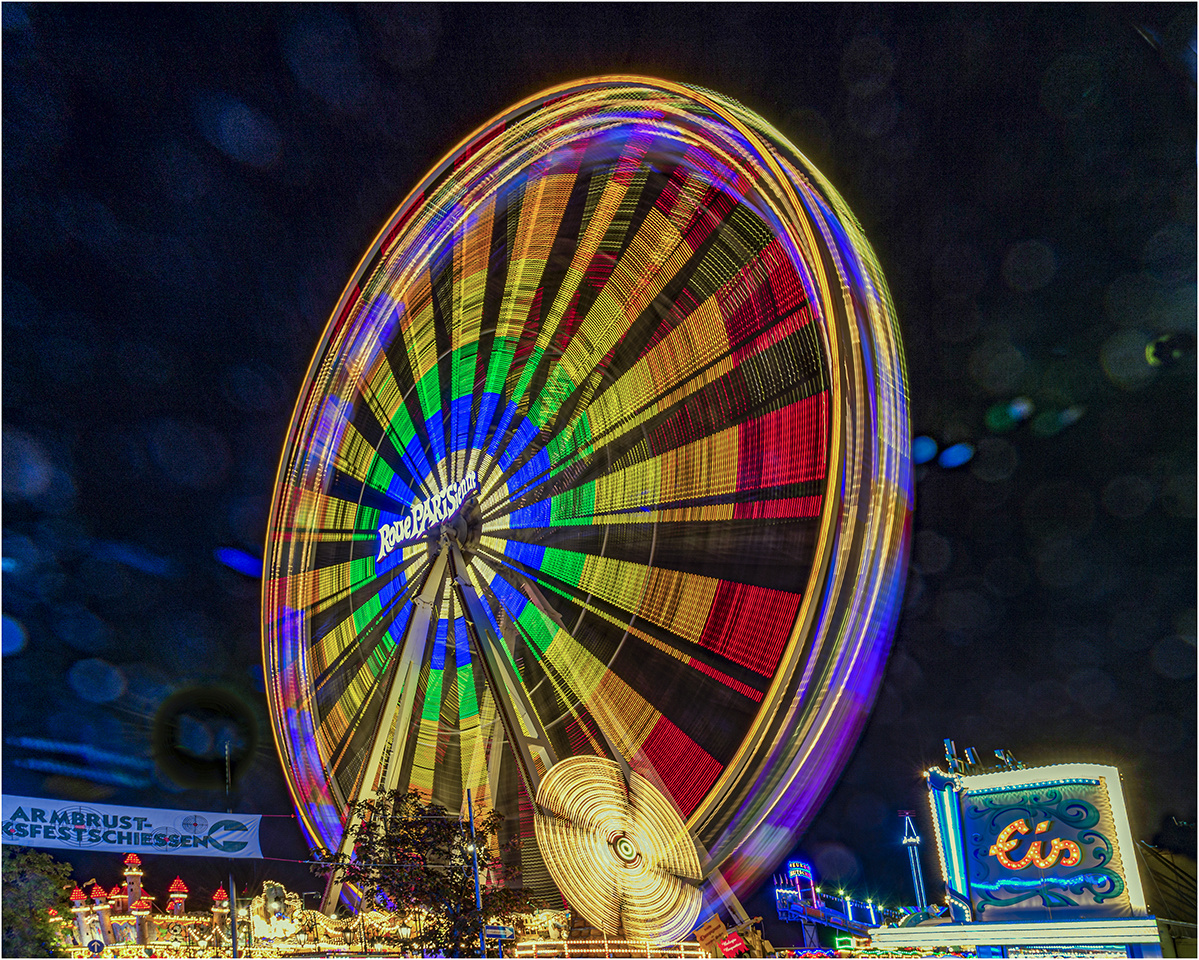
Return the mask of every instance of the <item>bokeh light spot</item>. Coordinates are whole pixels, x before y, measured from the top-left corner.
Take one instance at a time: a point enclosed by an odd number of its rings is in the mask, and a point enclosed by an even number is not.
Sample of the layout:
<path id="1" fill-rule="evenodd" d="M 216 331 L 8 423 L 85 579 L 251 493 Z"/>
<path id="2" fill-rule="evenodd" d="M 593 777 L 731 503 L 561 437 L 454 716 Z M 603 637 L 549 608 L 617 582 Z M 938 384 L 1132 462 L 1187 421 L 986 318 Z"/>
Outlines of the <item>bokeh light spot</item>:
<path id="1" fill-rule="evenodd" d="M 861 865 L 857 856 L 844 844 L 833 842 L 818 845 L 813 856 L 818 875 L 828 882 L 849 883 L 861 875 Z"/>
<path id="2" fill-rule="evenodd" d="M 284 57 L 298 84 L 337 110 L 350 110 L 360 105 L 367 99 L 369 77 L 360 60 L 358 36 L 353 27 L 335 12 L 324 10 L 323 15 L 310 8 L 311 16 L 290 28 L 283 42 Z"/>
<path id="3" fill-rule="evenodd" d="M 1032 423 L 1032 430 L 1035 435 L 1042 437 L 1054 437 L 1068 427 L 1079 421 L 1085 413 L 1085 408 L 1078 406 L 1072 406 L 1062 410 L 1046 410 L 1036 416 Z"/>
<path id="4" fill-rule="evenodd" d="M 213 146 L 232 159 L 257 168 L 267 168 L 277 159 L 280 149 L 279 133 L 273 122 L 237 99 L 227 94 L 200 94 L 196 97 L 195 106 L 197 123 L 205 139 Z"/>
<path id="5" fill-rule="evenodd" d="M 375 54 L 398 70 L 415 70 L 427 65 L 436 55 L 442 29 L 439 11 L 433 4 L 378 4 L 364 5 L 356 10 L 373 28 L 368 35 Z"/>
<path id="6" fill-rule="evenodd" d="M 111 630 L 103 620 L 91 611 L 78 604 L 71 603 L 60 606 L 54 625 L 56 635 L 71 647 L 82 652 L 89 652 L 106 648 L 111 641 Z"/>
<path id="7" fill-rule="evenodd" d="M 1107 286 L 1104 297 L 1104 309 L 1108 318 L 1118 326 L 1132 328 L 1155 328 L 1166 309 L 1166 298 L 1164 289 L 1158 280 L 1144 273 L 1120 275 Z"/>
<path id="8" fill-rule="evenodd" d="M 974 447 L 968 443 L 957 443 L 943 450 L 938 458 L 939 465 L 950 470 L 962 466 L 971 460 L 974 455 Z"/>
<path id="9" fill-rule="evenodd" d="M 1044 242 L 1037 240 L 1029 240 L 1014 244 L 1008 248 L 1002 267 L 1002 273 L 1007 287 L 1020 292 L 1029 292 L 1041 289 L 1049 284 L 1056 271 L 1056 260 L 1053 250 Z"/>
<path id="10" fill-rule="evenodd" d="M 161 420 L 151 429 L 150 448 L 155 461 L 170 480 L 182 486 L 194 489 L 204 489 L 220 485 L 225 479 L 231 459 L 227 443 L 219 433 L 194 423 L 171 420 Z"/>
<path id="11" fill-rule="evenodd" d="M 82 699 L 91 703 L 107 703 L 117 699 L 126 692 L 126 680 L 121 670 L 106 661 L 93 658 L 76 662 L 68 672 L 68 681 L 73 691 Z"/>
<path id="12" fill-rule="evenodd" d="M 1116 332 L 1104 342 L 1100 351 L 1100 361 L 1105 374 L 1112 383 L 1123 390 L 1134 391 L 1141 389 L 1154 380 L 1158 370 L 1149 364 L 1144 352 L 1151 338 L 1140 329 L 1130 329 Z"/>
<path id="13" fill-rule="evenodd" d="M 1104 488 L 1101 500 L 1104 509 L 1111 515 L 1121 519 L 1131 519 L 1141 516 L 1154 500 L 1154 487 L 1146 478 L 1136 475 L 1126 475 L 1112 479 Z"/>
<path id="14" fill-rule="evenodd" d="M 887 87 L 894 70 L 894 56 L 889 48 L 877 37 L 868 35 L 854 38 L 846 47 L 841 59 L 841 80 L 852 93 L 863 96 L 879 93 Z"/>
<path id="15" fill-rule="evenodd" d="M 8 500 L 31 500 L 46 492 L 54 477 L 54 468 L 45 452 L 37 441 L 20 431 L 5 429 L 3 435 L 2 461 L 3 465 L 3 499 Z"/>
<path id="16" fill-rule="evenodd" d="M 1031 399 L 1025 397 L 1015 397 L 1008 406 L 1008 413 L 1014 419 L 1021 422 L 1029 418 L 1036 409 Z"/>
<path id="17" fill-rule="evenodd" d="M 912 443 L 912 458 L 914 463 L 918 465 L 926 463 L 932 460 L 936 455 L 938 450 L 938 446 L 935 440 L 927 436 L 917 436 Z"/>
<path id="18" fill-rule="evenodd" d="M 263 562 L 260 558 L 256 558 L 241 550 L 233 547 L 219 547 L 214 550 L 214 557 L 221 563 L 230 568 L 251 577 L 261 577 L 263 568 Z"/>
<path id="19" fill-rule="evenodd" d="M 1146 241 L 1142 251 L 1142 257 L 1148 273 L 1165 284 L 1171 286 L 1183 283 L 1194 284 L 1196 276 L 1197 242 L 1194 226 L 1173 222 L 1159 229 Z"/>
<path id="20" fill-rule="evenodd" d="M 980 479 L 989 483 L 1001 482 L 1010 478 L 1018 465 L 1019 457 L 1015 446 L 1005 440 L 998 438 L 986 438 L 978 443 L 970 471 Z"/>
<path id="21" fill-rule="evenodd" d="M 264 365 L 236 365 L 226 370 L 223 380 L 224 392 L 227 399 L 241 410 L 258 413 L 270 413 L 285 407 L 286 386 L 280 374 L 273 369 Z"/>
<path id="22" fill-rule="evenodd" d="M 914 540 L 913 557 L 922 572 L 926 574 L 939 574 L 947 570 L 952 559 L 952 548 L 949 540 L 933 530 L 924 530 L 917 533 Z"/>
<path id="23" fill-rule="evenodd" d="M 1026 360 L 1022 352 L 1012 344 L 998 341 L 988 341 L 981 344 L 973 351 L 969 363 L 969 371 L 973 380 L 984 389 L 993 394 L 1001 394 L 1008 393 L 1018 385 L 1027 365 Z"/>
<path id="24" fill-rule="evenodd" d="M 14 655 L 21 652 L 25 648 L 28 639 L 26 629 L 23 623 L 10 615 L 4 613 L 3 618 L 2 634 L 0 637 L 2 656 Z"/>
<path id="25" fill-rule="evenodd" d="M 1176 635 L 1161 638 L 1152 648 L 1151 659 L 1154 671 L 1158 674 L 1169 679 L 1181 680 L 1194 676 L 1196 672 L 1196 647 L 1194 639 Z"/>
<path id="26" fill-rule="evenodd" d="M 4 30 L 16 30 L 28 28 L 30 24 L 25 3 L 19 2 L 3 3 L 0 21 Z"/>
<path id="27" fill-rule="evenodd" d="M 1163 485 L 1160 495 L 1160 500 L 1163 511 L 1169 516 L 1185 520 L 1195 519 L 1196 515 L 1196 474 L 1179 473 L 1170 475 Z"/>

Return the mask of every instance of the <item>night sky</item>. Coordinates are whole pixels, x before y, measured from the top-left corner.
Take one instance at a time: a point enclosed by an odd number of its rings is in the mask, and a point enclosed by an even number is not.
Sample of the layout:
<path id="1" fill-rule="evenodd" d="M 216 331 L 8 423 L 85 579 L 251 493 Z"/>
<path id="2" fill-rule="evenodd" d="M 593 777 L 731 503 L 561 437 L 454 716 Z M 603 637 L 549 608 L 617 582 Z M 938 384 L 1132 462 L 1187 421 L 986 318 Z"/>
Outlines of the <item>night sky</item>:
<path id="1" fill-rule="evenodd" d="M 360 256 L 407 191 L 461 138 L 509 105 L 552 84 L 606 72 L 637 73 L 704 85 L 739 99 L 785 132 L 837 186 L 866 229 L 889 282 L 905 341 L 914 434 L 976 448 L 966 465 L 919 467 L 907 594 L 884 685 L 856 755 L 797 849 L 826 878 L 891 902 L 912 902 L 896 810 L 914 808 L 931 841 L 921 771 L 942 759 L 943 736 L 988 755 L 1001 746 L 1025 762 L 1096 761 L 1121 767 L 1135 835 L 1195 855 L 1196 669 L 1196 130 L 1194 6 L 720 6 L 54 6 L 3 4 L 3 792 L 201 810 L 225 809 L 224 789 L 147 763 L 156 714 L 171 694 L 219 687 L 244 716 L 235 736 L 252 754 L 231 798 L 240 811 L 286 814 L 292 810 L 267 723 L 259 633 L 259 579 L 229 565 L 260 559 L 271 492 L 289 417 L 321 329 Z M 161 895 L 175 872 L 209 891 L 225 869 L 220 861 L 148 857 L 146 887 Z M 263 852 L 284 859 L 306 856 L 294 819 L 270 820 Z M 247 862 L 241 884 L 276 876 L 295 890 L 318 888 L 301 865 Z M 77 878 L 117 882 L 119 857 L 76 855 Z M 196 751 L 225 739 L 219 719 L 194 724 Z M 924 864 L 932 893 L 939 890 L 936 855 L 926 842 Z"/>

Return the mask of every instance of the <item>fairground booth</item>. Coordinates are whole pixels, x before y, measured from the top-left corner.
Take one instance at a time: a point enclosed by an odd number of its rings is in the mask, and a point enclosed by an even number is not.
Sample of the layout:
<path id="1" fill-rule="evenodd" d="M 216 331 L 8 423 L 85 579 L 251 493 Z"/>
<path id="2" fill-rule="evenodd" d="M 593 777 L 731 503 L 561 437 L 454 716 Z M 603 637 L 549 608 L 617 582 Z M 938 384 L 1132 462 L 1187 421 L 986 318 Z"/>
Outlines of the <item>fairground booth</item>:
<path id="1" fill-rule="evenodd" d="M 1162 957 L 1162 943 L 1156 918 L 1148 914 L 1117 768 L 1079 762 L 1027 768 L 1007 758 L 999 769 L 979 773 L 977 764 L 965 765 L 950 751 L 949 773 L 935 767 L 926 773 L 940 862 L 946 886 L 948 910 L 931 909 L 908 916 L 898 924 L 870 930 L 874 948 L 975 952 L 979 957 L 1056 956 Z"/>

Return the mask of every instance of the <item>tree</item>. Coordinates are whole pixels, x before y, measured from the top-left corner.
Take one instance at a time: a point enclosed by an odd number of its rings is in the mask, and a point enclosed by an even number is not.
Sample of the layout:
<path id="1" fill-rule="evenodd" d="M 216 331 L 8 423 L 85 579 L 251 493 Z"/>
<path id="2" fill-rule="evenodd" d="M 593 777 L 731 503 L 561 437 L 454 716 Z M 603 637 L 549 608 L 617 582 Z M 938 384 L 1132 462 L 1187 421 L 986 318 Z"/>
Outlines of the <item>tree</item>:
<path id="1" fill-rule="evenodd" d="M 48 912 L 53 907 L 68 922 L 70 918 L 68 893 L 72 885 L 70 864 L 58 862 L 46 853 L 25 847 L 5 844 L 2 848 L 3 957 L 38 957 L 65 956 L 56 926 L 51 922 Z"/>
<path id="2" fill-rule="evenodd" d="M 510 865 L 517 860 L 515 841 L 500 847 L 497 839 L 505 818 L 494 810 L 475 823 L 475 843 L 478 849 L 482 911 L 476 907 L 470 832 L 466 823 L 443 808 L 426 802 L 417 792 L 388 791 L 351 807 L 353 857 L 313 856 L 324 863 L 313 870 L 351 884 L 362 893 L 361 909 L 375 908 L 407 914 L 421 914 L 423 922 L 398 942 L 402 947 L 458 956 L 477 956 L 481 922 L 511 922 L 541 905 L 526 891 L 513 885 L 519 871 Z"/>

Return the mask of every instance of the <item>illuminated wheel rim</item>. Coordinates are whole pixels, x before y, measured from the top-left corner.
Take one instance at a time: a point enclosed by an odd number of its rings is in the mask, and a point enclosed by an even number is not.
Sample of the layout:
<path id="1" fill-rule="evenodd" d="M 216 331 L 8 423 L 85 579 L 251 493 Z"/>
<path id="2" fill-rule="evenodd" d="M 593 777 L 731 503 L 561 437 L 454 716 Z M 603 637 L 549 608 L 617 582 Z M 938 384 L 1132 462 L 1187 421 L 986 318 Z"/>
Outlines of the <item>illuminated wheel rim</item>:
<path id="1" fill-rule="evenodd" d="M 697 886 L 703 875 L 694 842 L 671 801 L 635 771 L 627 787 L 617 762 L 593 756 L 574 756 L 553 766 L 538 790 L 534 825 L 538 846 L 553 877 L 567 902 L 612 936 L 622 931 L 628 939 L 672 942 L 684 938 L 694 926 L 704 899 Z"/>
<path id="2" fill-rule="evenodd" d="M 853 747 L 877 691 L 902 590 L 911 492 L 904 371 L 898 332 L 882 273 L 858 225 L 835 191 L 777 131 L 738 104 L 709 92 L 657 80 L 611 77 L 562 86 L 519 104 L 459 144 L 405 200 L 371 246 L 331 316 L 298 401 L 280 466 L 267 536 L 262 635 L 273 729 L 298 812 L 315 846 L 337 848 L 349 799 L 370 794 L 369 756 L 382 743 L 392 783 L 458 810 L 469 788 L 479 813 L 498 808 L 520 827 L 526 883 L 547 880 L 533 831 L 533 805 L 508 761 L 461 605 L 449 588 L 436 594 L 406 726 L 383 729 L 384 705 L 431 558 L 426 536 L 475 493 L 479 502 L 468 572 L 560 757 L 604 755 L 610 742 L 670 803 L 740 892 L 771 870 L 818 807 Z"/>

